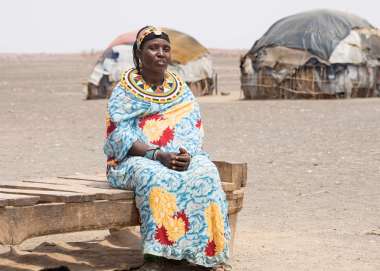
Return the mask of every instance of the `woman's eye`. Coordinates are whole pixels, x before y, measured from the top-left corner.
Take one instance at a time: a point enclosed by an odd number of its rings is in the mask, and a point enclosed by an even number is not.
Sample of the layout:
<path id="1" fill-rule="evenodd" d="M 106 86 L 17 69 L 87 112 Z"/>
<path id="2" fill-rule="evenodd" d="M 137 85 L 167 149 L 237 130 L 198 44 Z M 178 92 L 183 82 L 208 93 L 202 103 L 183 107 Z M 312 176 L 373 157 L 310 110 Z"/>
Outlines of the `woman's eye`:
<path id="1" fill-rule="evenodd" d="M 152 45 L 148 47 L 149 50 L 156 51 L 160 50 L 162 48 L 163 51 L 167 53 L 168 52 L 170 52 L 171 48 L 170 46 L 165 46 L 163 47 L 159 45 L 152 44 Z"/>

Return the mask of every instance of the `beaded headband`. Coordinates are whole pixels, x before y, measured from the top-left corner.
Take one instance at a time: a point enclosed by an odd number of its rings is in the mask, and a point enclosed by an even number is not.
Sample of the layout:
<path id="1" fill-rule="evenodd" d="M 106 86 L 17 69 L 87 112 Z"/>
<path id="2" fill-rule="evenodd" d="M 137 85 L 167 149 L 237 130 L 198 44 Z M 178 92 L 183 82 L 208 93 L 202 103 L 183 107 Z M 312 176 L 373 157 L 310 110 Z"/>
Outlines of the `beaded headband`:
<path id="1" fill-rule="evenodd" d="M 149 34 L 154 33 L 154 35 L 159 36 L 165 33 L 159 30 L 153 26 L 150 26 L 148 27 L 139 33 L 140 34 L 136 37 L 136 41 L 138 48 L 141 48 L 141 45 L 145 37 L 147 37 Z"/>

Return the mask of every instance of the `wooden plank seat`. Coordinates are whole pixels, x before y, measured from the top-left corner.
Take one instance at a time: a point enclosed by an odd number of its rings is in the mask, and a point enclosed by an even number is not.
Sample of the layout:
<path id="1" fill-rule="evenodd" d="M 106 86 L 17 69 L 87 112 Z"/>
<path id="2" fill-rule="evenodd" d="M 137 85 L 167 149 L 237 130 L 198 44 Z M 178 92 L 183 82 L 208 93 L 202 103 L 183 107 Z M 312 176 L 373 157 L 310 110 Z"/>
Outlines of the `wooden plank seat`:
<path id="1" fill-rule="evenodd" d="M 97 175 L 78 175 L 52 178 L 42 178 L 9 183 L 0 183 L 0 244 L 7 245 L 18 245 L 28 238 L 51 234 L 100 229 L 119 229 L 129 226 L 139 226 L 138 213 L 135 204 L 133 191 L 111 188 L 107 182 L 105 176 Z M 242 187 L 246 186 L 247 174 L 247 165 L 243 163 L 232 163 L 221 161 L 214 161 L 220 173 L 223 188 L 226 193 L 229 204 L 229 217 L 233 233 L 235 232 L 237 214 L 242 208 L 244 193 Z"/>

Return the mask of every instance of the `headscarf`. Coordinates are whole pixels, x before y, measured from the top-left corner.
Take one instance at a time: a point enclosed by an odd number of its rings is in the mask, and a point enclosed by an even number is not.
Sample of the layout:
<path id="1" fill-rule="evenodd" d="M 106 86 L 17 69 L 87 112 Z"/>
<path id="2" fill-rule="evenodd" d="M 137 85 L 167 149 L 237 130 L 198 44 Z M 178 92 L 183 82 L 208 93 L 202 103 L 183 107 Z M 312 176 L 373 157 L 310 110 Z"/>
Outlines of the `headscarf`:
<path id="1" fill-rule="evenodd" d="M 136 39 L 133 45 L 133 57 L 134 63 L 139 73 L 140 71 L 140 61 L 136 53 L 137 49 L 141 50 L 145 42 L 146 42 L 153 39 L 160 38 L 165 40 L 169 42 L 170 44 L 170 40 L 168 34 L 164 32 L 153 26 L 146 26 L 141 29 L 137 32 Z"/>

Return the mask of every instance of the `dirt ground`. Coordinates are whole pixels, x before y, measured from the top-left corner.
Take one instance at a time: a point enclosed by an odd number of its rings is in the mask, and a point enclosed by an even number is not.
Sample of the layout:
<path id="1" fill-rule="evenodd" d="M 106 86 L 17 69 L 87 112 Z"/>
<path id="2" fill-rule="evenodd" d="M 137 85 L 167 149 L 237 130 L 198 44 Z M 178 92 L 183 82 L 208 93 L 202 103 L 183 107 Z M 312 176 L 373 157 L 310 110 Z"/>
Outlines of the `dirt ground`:
<path id="1" fill-rule="evenodd" d="M 239 100 L 239 54 L 235 52 L 219 51 L 212 54 L 219 74 L 219 91 L 232 92 L 229 96 L 206 97 L 200 99 L 206 135 L 205 147 L 213 160 L 248 161 L 248 186 L 246 191 L 243 211 L 239 215 L 238 230 L 233 259 L 231 263 L 235 270 L 293 270 L 380 270 L 380 99 L 316 100 L 299 100 L 245 101 Z M 105 100 L 85 101 L 82 87 L 95 62 L 95 55 L 32 55 L 26 56 L 4 55 L 0 57 L 0 180 L 10 182 L 27 178 L 66 175 L 78 172 L 91 174 L 103 172 L 105 159 L 102 150 L 105 131 Z M 56 241 L 76 240 L 83 238 L 103 240 L 104 232 L 59 236 Z M 113 260 L 103 256 L 102 261 Z"/>

